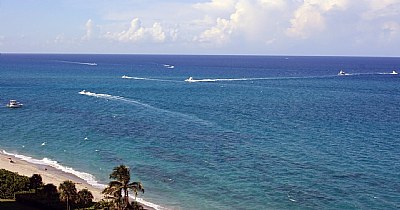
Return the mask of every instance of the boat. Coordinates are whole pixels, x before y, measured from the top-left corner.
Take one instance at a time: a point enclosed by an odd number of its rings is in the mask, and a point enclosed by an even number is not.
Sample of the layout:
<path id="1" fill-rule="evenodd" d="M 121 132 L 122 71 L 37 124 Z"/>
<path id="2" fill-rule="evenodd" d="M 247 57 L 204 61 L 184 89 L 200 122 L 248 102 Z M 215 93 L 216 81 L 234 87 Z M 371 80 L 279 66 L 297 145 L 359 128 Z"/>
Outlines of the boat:
<path id="1" fill-rule="evenodd" d="M 168 64 L 164 64 L 163 66 L 169 69 L 172 69 L 176 67 L 173 65 Z"/>
<path id="2" fill-rule="evenodd" d="M 343 76 L 347 74 L 342 70 L 339 70 L 341 71 L 337 74 L 340 76 Z"/>
<path id="3" fill-rule="evenodd" d="M 84 90 L 83 90 L 78 93 L 83 95 L 89 93 L 88 91 Z"/>
<path id="4" fill-rule="evenodd" d="M 398 71 L 397 73 L 394 69 L 390 74 L 393 75 L 398 75 Z"/>
<path id="5" fill-rule="evenodd" d="M 9 108 L 18 108 L 22 107 L 23 104 L 20 103 L 15 100 L 10 100 L 8 104 L 6 106 Z"/>
<path id="6" fill-rule="evenodd" d="M 87 65 L 92 66 L 97 66 L 97 63 L 86 63 Z"/>
<path id="7" fill-rule="evenodd" d="M 184 81 L 186 82 L 194 82 L 193 77 L 189 77 L 189 78 Z"/>

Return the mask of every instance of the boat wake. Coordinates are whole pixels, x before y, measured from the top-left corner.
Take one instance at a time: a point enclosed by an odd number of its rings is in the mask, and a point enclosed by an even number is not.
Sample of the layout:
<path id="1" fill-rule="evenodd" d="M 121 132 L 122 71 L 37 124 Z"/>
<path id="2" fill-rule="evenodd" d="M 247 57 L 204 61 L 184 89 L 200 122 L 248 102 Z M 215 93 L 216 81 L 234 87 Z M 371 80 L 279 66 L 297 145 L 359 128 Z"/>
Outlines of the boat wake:
<path id="1" fill-rule="evenodd" d="M 108 99 L 113 100 L 117 100 L 129 103 L 131 103 L 147 107 L 148 108 L 158 109 L 156 107 L 152 107 L 151 105 L 146 104 L 130 99 L 119 96 L 115 96 L 107 94 L 102 94 L 94 93 L 84 90 L 83 90 L 79 92 L 79 94 L 84 95 L 100 98 Z"/>
<path id="2" fill-rule="evenodd" d="M 399 75 L 397 74 L 399 73 L 394 70 L 391 72 L 381 72 L 375 73 L 377 72 L 373 73 L 375 72 L 369 73 L 345 73 L 342 69 L 338 74 L 338 76 L 353 76 L 370 75 Z"/>
<path id="3" fill-rule="evenodd" d="M 254 78 L 225 78 L 207 79 L 193 79 L 193 77 L 189 77 L 189 78 L 183 81 L 191 83 L 198 82 L 212 82 L 231 81 L 247 81 L 266 80 L 275 80 L 294 79 L 305 79 L 318 78 L 322 78 L 331 77 L 329 76 L 312 76 L 308 77 L 272 77 Z"/>
<path id="4" fill-rule="evenodd" d="M 188 77 L 190 78 L 183 80 L 186 82 L 192 83 L 199 82 L 211 82 L 232 81 L 246 81 L 267 80 L 273 80 L 294 79 L 304 79 L 319 78 L 323 78 L 332 77 L 332 75 L 328 75 L 324 76 L 315 76 L 295 77 L 273 77 L 253 78 L 229 78 L 203 79 L 195 79 L 192 77 Z M 395 71 L 391 72 L 377 73 L 346 73 L 342 71 L 337 75 L 340 76 L 347 76 L 368 75 L 397 75 L 399 74 Z"/>
<path id="5" fill-rule="evenodd" d="M 171 80 L 155 79 L 150 78 L 134 77 L 129 76 L 125 75 L 124 75 L 120 78 L 124 79 L 139 80 L 154 81 L 170 82 L 180 82 L 182 81 Z"/>
<path id="6" fill-rule="evenodd" d="M 256 80 L 269 79 L 273 79 L 271 78 L 246 78 L 230 79 L 194 79 L 191 77 L 190 77 L 184 81 L 189 82 L 210 82 L 227 81 L 247 81 Z"/>
<path id="7" fill-rule="evenodd" d="M 211 124 L 211 122 L 201 119 L 196 116 L 186 114 L 178 112 L 172 111 L 167 110 L 155 107 L 148 104 L 142 103 L 138 101 L 132 99 L 126 98 L 119 96 L 115 96 L 107 94 L 103 94 L 95 93 L 84 90 L 83 90 L 79 92 L 79 94 L 94 97 L 101 98 L 109 100 L 115 100 L 120 101 L 131 104 L 143 107 L 160 112 L 166 113 L 171 115 L 172 116 L 177 116 L 187 120 L 191 122 L 195 122 L 201 124 L 201 125 L 212 126 L 216 126 Z"/>
<path id="8" fill-rule="evenodd" d="M 77 171 L 70 167 L 64 166 L 60 164 L 56 161 L 46 158 L 44 158 L 41 160 L 32 158 L 32 157 L 27 156 L 18 154 L 10 153 L 4 150 L 3 149 L 1 153 L 2 153 L 6 155 L 12 156 L 16 158 L 33 164 L 38 165 L 48 166 L 56 169 L 66 173 L 72 174 L 84 180 L 89 184 L 94 187 L 99 189 L 103 189 L 108 186 L 107 185 L 98 183 L 93 175 L 88 173 L 84 172 Z M 137 201 L 145 205 L 153 208 L 157 210 L 162 209 L 159 205 L 149 202 L 146 201 L 141 198 L 137 198 Z M 134 197 L 131 198 L 134 199 Z"/>
<path id="9" fill-rule="evenodd" d="M 59 62 L 66 63 L 75 64 L 82 65 L 97 66 L 97 63 L 84 62 L 80 62 L 68 61 L 57 61 Z"/>

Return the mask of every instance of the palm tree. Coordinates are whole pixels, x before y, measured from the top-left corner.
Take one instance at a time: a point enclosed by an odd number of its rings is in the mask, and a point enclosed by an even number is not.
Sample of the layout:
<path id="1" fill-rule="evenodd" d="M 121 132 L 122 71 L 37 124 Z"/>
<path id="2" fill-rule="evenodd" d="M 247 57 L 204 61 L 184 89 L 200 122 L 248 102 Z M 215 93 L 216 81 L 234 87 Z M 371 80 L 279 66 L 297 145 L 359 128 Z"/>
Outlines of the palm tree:
<path id="1" fill-rule="evenodd" d="M 112 195 L 115 197 L 122 197 L 122 192 L 123 190 L 124 194 L 123 198 L 125 206 L 129 206 L 129 190 L 130 190 L 134 191 L 135 195 L 135 200 L 139 191 L 143 192 L 144 194 L 144 189 L 142 184 L 140 183 L 142 182 L 131 182 L 130 184 L 130 172 L 129 168 L 124 165 L 121 165 L 114 168 L 112 173 L 110 175 L 110 179 L 114 179 L 116 180 L 110 182 L 108 187 L 102 192 L 106 194 Z"/>
<path id="2" fill-rule="evenodd" d="M 107 199 L 111 199 L 115 202 L 113 202 L 116 206 L 117 209 L 121 209 L 122 204 L 124 200 L 123 201 L 122 192 L 122 188 L 121 188 L 119 183 L 114 183 L 110 182 L 108 187 L 107 187 L 103 190 L 102 194 L 106 194 L 109 195 L 105 198 Z"/>
<path id="3" fill-rule="evenodd" d="M 68 210 L 70 210 L 70 203 L 75 203 L 77 198 L 77 190 L 74 183 L 73 182 L 68 180 L 69 181 L 65 181 L 59 185 L 60 196 L 60 200 L 62 201 L 66 201 L 67 209 Z"/>

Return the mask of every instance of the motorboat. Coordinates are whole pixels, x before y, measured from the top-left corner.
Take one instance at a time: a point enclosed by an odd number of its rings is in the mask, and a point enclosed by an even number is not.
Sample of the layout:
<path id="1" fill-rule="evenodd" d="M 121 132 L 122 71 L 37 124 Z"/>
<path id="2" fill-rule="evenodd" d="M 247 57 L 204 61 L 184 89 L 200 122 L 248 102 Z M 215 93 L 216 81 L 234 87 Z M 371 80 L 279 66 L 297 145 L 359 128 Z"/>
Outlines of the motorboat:
<path id="1" fill-rule="evenodd" d="M 23 106 L 24 105 L 20 103 L 15 100 L 10 100 L 9 103 L 8 102 L 6 106 L 9 108 L 19 108 Z"/>
<path id="2" fill-rule="evenodd" d="M 186 82 L 194 82 L 193 77 L 189 77 L 189 78 L 184 81 Z"/>
<path id="3" fill-rule="evenodd" d="M 340 76 L 343 76 L 347 74 L 342 70 L 339 70 L 341 71 L 337 74 Z"/>
<path id="4" fill-rule="evenodd" d="M 393 75 L 398 75 L 398 71 L 397 73 L 394 69 L 390 74 Z"/>
<path id="5" fill-rule="evenodd" d="M 168 64 L 164 64 L 164 68 L 165 67 L 169 69 L 171 69 L 175 68 L 175 66 Z"/>
<path id="6" fill-rule="evenodd" d="M 84 90 L 83 90 L 78 93 L 83 95 L 89 93 L 88 91 Z"/>

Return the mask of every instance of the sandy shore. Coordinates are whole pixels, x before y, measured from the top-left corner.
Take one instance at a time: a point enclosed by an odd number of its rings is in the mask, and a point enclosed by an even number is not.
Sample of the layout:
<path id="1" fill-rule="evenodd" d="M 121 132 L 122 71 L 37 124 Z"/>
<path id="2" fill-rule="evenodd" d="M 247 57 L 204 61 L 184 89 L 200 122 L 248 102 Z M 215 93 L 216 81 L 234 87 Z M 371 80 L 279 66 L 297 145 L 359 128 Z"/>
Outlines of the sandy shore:
<path id="1" fill-rule="evenodd" d="M 51 183 L 58 187 L 60 183 L 67 180 L 71 180 L 72 182 L 76 183 L 76 187 L 78 191 L 85 188 L 92 192 L 95 202 L 100 200 L 104 197 L 101 193 L 102 189 L 96 188 L 90 185 L 84 180 L 72 174 L 69 174 L 56 169 L 49 166 L 32 164 L 22 160 L 16 158 L 12 156 L 7 155 L 0 152 L 0 168 L 2 168 L 13 172 L 17 172 L 18 174 L 23 175 L 30 177 L 34 174 L 40 174 L 44 183 Z M 13 163 L 10 162 L 10 158 L 12 159 Z"/>
<path id="2" fill-rule="evenodd" d="M 17 158 L 13 156 L 7 155 L 0 151 L 0 168 L 8 170 L 23 175 L 30 177 L 34 174 L 41 174 L 42 180 L 45 184 L 51 183 L 58 187 L 61 183 L 67 180 L 71 180 L 72 182 L 76 183 L 76 187 L 78 191 L 82 189 L 87 189 L 92 192 L 94 197 L 94 201 L 99 201 L 105 197 L 101 193 L 103 189 L 97 188 L 89 184 L 84 180 L 72 174 L 61 171 L 50 166 L 44 165 L 39 165 L 33 164 L 23 160 Z M 143 204 L 146 209 L 152 210 L 157 209 Z M 12 160 L 12 162 L 9 161 Z"/>

